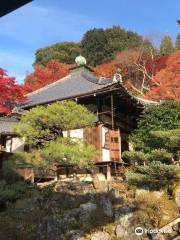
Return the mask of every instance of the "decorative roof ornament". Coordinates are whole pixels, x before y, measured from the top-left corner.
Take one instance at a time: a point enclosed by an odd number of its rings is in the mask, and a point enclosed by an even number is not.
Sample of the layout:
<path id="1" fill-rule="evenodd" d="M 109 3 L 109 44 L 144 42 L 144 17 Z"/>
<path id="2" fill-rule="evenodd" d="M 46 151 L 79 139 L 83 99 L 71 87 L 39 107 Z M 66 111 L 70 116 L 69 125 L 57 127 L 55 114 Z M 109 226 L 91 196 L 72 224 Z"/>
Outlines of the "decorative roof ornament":
<path id="1" fill-rule="evenodd" d="M 12 109 L 12 114 L 15 115 L 22 115 L 24 111 L 20 106 L 17 106 Z"/>
<path id="2" fill-rule="evenodd" d="M 86 61 L 85 57 L 84 57 L 80 55 L 75 58 L 75 63 L 76 61 L 77 66 L 81 66 L 86 65 L 87 62 Z"/>
<path id="3" fill-rule="evenodd" d="M 121 70 L 119 67 L 114 75 L 113 79 L 113 83 L 118 83 L 118 82 L 122 84 L 123 83 L 122 79 Z"/>

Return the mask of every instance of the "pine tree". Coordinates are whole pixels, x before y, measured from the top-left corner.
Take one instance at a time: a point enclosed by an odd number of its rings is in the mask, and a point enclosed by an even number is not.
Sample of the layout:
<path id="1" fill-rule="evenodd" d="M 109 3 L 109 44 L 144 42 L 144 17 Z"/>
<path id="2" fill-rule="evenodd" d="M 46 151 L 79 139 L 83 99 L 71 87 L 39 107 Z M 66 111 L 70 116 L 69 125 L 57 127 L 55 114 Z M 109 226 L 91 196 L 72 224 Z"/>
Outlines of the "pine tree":
<path id="1" fill-rule="evenodd" d="M 169 35 L 165 35 L 162 40 L 160 46 L 160 54 L 163 55 L 167 55 L 173 52 L 174 49 L 172 40 L 170 36 Z"/>
<path id="2" fill-rule="evenodd" d="M 124 160 L 130 163 L 134 163 L 136 165 L 134 169 L 126 173 L 127 180 L 130 184 L 134 184 L 141 187 L 147 186 L 151 189 L 164 189 L 171 185 L 180 180 L 180 166 L 178 165 L 180 161 L 180 131 L 179 114 L 180 106 L 179 102 L 173 101 L 169 101 L 156 106 L 152 106 L 146 109 L 144 113 L 139 120 L 138 127 L 131 136 L 130 140 L 134 148 L 134 152 L 124 152 L 123 155 Z"/>
<path id="3" fill-rule="evenodd" d="M 179 33 L 176 38 L 175 48 L 178 50 L 180 50 L 180 33 Z"/>
<path id="4" fill-rule="evenodd" d="M 56 172 L 57 168 L 52 167 L 60 164 L 67 165 L 71 165 L 79 167 L 88 167 L 93 164 L 93 159 L 95 159 L 97 152 L 96 147 L 83 140 L 73 138 L 63 137 L 63 130 L 76 129 L 94 126 L 96 118 L 94 114 L 90 112 L 84 107 L 72 101 L 60 101 L 47 106 L 38 106 L 26 112 L 22 117 L 16 129 L 17 134 L 25 138 L 27 144 L 30 144 L 31 148 L 29 152 L 18 153 L 13 156 L 11 160 L 14 162 L 16 169 L 20 163 L 20 165 L 25 167 L 30 166 L 42 176 L 51 170 Z"/>

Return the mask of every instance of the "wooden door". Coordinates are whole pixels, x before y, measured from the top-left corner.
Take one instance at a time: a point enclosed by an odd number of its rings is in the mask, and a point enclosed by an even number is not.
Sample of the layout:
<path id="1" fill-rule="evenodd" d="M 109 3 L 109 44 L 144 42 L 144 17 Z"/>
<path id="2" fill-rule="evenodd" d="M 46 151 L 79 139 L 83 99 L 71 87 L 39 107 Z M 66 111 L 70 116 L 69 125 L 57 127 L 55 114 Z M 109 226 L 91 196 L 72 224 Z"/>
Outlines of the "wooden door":
<path id="1" fill-rule="evenodd" d="M 118 129 L 116 130 L 109 130 L 110 139 L 109 143 L 110 155 L 110 160 L 113 161 L 121 161 L 121 143 L 120 130 Z"/>
<path id="2" fill-rule="evenodd" d="M 84 130 L 83 134 L 84 140 L 85 140 L 90 144 L 94 145 L 98 151 L 98 155 L 96 156 L 95 161 L 101 161 L 102 156 L 101 151 L 102 153 L 102 140 L 101 131 L 102 127 L 100 124 L 99 126 L 91 128 L 85 129 Z"/>

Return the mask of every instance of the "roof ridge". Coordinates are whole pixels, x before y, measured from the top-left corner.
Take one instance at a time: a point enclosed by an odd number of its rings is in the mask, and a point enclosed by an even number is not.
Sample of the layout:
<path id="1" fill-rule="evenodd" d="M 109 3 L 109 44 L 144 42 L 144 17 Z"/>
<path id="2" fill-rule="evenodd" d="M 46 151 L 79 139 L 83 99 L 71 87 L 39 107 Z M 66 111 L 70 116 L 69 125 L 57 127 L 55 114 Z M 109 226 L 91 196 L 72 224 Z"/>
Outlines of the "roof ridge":
<path id="1" fill-rule="evenodd" d="M 142 102 L 146 104 L 146 103 L 149 104 L 159 104 L 159 102 L 157 101 L 147 99 L 139 97 L 135 97 L 137 100 Z"/>
<path id="2" fill-rule="evenodd" d="M 49 88 L 50 87 L 55 85 L 62 81 L 67 79 L 71 77 L 71 74 L 68 74 L 68 75 L 62 78 L 61 78 L 58 80 L 49 84 L 34 91 L 25 95 L 25 96 L 29 97 L 27 96 L 31 96 L 44 90 Z"/>
<path id="3" fill-rule="evenodd" d="M 0 121 L 5 121 L 6 119 L 7 122 L 12 121 L 10 122 L 14 122 L 18 121 L 16 118 L 12 117 L 0 117 Z"/>
<path id="4" fill-rule="evenodd" d="M 97 77 L 94 73 L 82 72 L 80 73 L 82 77 L 83 77 L 88 81 L 92 83 L 98 85 L 102 85 L 100 86 L 104 85 L 105 86 L 112 83 L 113 82 L 105 83 L 100 83 L 100 79 L 103 78 L 105 80 L 112 80 L 112 78 L 102 77 L 104 76 Z M 92 81 L 93 77 L 95 79 L 93 80 L 97 80 L 96 81 Z M 89 79 L 87 75 L 88 75 L 88 73 L 90 77 Z M 92 80 L 91 78 L 92 75 Z"/>

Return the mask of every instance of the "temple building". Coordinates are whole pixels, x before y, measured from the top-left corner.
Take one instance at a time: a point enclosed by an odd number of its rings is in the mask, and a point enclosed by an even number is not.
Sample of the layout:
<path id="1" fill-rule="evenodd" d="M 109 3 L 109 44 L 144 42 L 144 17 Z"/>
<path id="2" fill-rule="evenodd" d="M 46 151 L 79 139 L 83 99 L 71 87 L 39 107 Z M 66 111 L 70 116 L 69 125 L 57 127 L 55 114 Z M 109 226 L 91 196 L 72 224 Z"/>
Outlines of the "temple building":
<path id="1" fill-rule="evenodd" d="M 58 101 L 66 100 L 70 99 L 75 101 L 79 104 L 83 105 L 97 116 L 96 126 L 90 129 L 70 129 L 67 131 L 63 132 L 64 137 L 68 136 L 86 139 L 89 143 L 93 144 L 97 147 L 99 154 L 95 160 L 96 164 L 118 164 L 122 163 L 122 152 L 129 149 L 128 137 L 132 130 L 136 128 L 138 118 L 142 112 L 146 104 L 151 104 L 154 102 L 139 99 L 131 95 L 123 85 L 122 78 L 119 71 L 115 74 L 113 78 L 96 77 L 92 69 L 86 65 L 86 61 L 82 56 L 76 57 L 76 67 L 72 68 L 69 75 L 61 79 L 27 95 L 27 101 L 20 106 L 20 110 L 24 111 L 40 105 L 46 105 Z M 7 132 L 2 130 L 3 118 L 0 121 L 0 134 L 1 144 L 3 147 L 3 151 L 13 152 L 18 150 L 22 151 L 23 147 L 23 142 L 19 140 L 13 132 L 12 125 L 15 126 L 15 120 L 11 120 L 7 121 L 6 128 L 10 127 Z M 7 146 L 10 144 L 11 148 Z"/>

